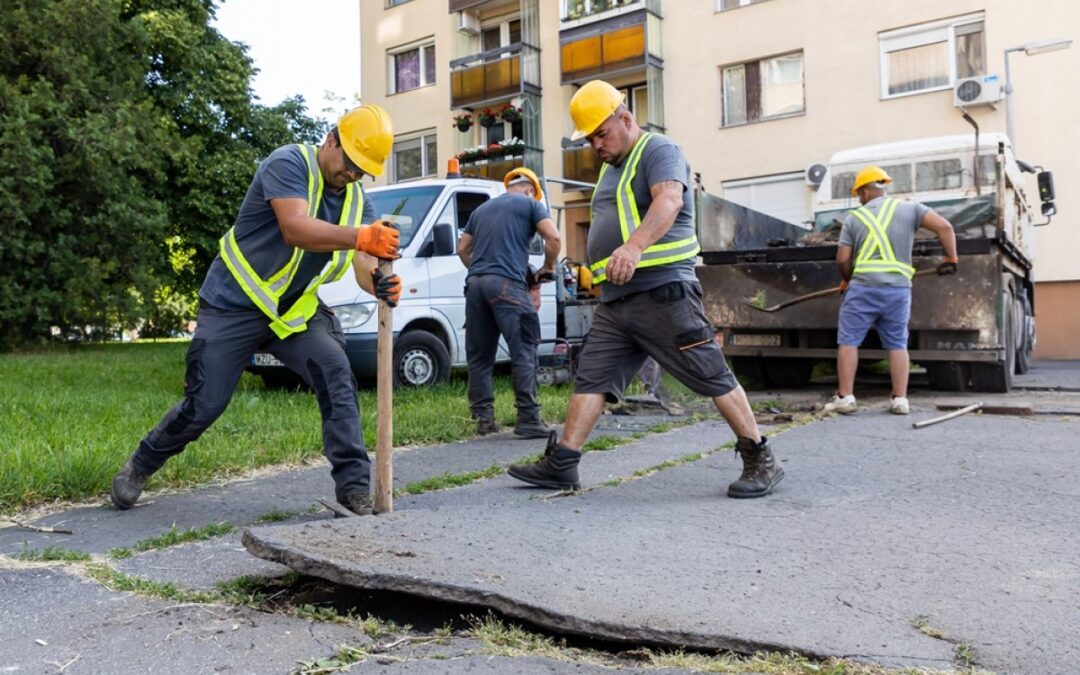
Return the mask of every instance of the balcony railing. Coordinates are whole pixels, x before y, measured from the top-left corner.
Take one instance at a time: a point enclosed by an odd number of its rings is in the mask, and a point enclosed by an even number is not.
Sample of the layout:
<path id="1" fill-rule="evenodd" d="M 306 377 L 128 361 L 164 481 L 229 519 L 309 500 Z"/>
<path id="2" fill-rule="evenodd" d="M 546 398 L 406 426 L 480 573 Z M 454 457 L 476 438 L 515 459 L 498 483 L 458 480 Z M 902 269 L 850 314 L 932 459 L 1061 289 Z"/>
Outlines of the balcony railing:
<path id="1" fill-rule="evenodd" d="M 643 5 L 642 0 L 563 0 L 562 5 L 561 20 L 565 22 L 586 18 L 631 5 Z"/>
<path id="2" fill-rule="evenodd" d="M 464 57 L 451 62 L 451 108 L 472 108 L 482 103 L 519 94 L 522 90 L 521 61 L 523 47 L 521 43 L 507 46 Z"/>

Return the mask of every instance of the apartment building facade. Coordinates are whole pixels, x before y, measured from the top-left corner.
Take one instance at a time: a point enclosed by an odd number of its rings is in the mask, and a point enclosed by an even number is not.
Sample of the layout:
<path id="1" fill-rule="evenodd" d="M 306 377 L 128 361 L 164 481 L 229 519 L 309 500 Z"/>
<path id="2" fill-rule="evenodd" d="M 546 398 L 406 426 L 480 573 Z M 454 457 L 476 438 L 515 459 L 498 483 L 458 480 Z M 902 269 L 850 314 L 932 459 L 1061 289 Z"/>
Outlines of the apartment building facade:
<path id="1" fill-rule="evenodd" d="M 1041 0 L 1018 3 L 1005 0 L 909 0 L 884 6 L 843 0 L 361 0 L 362 100 L 386 106 L 393 117 L 398 140 L 384 181 L 408 181 L 444 173 L 447 159 L 458 156 L 465 172 L 497 179 L 515 165 L 575 181 L 594 181 L 599 167 L 589 148 L 570 142 L 569 100 L 579 84 L 600 76 L 626 92 L 628 104 L 642 126 L 665 132 L 682 145 L 707 190 L 795 223 L 809 219 L 814 194 L 805 171 L 847 147 L 973 132 L 954 103 L 954 84 L 965 77 L 1005 74 L 1005 50 L 1027 45 L 1030 50 L 1009 51 L 1015 145 L 1019 158 L 1054 171 L 1059 215 L 1036 233 L 1037 357 L 1080 359 L 1080 265 L 1074 252 L 1080 242 L 1080 197 L 1070 189 L 1080 182 L 1080 130 L 1070 122 L 1073 103 L 1080 101 L 1065 75 L 1080 68 L 1080 46 L 1043 54 L 1031 44 L 1080 33 L 1080 4 Z M 583 258 L 588 224 L 587 192 L 567 186 L 550 190 L 569 256 Z M 966 109 L 982 132 L 1006 132 L 1005 100 Z"/>

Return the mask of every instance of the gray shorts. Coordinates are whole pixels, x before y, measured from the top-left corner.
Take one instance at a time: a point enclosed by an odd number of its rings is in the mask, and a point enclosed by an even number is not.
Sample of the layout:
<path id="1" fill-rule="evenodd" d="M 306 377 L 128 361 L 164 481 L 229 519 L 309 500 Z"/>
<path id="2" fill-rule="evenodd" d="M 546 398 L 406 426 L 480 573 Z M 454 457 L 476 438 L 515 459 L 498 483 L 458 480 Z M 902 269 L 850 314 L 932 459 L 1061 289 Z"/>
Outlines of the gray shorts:
<path id="1" fill-rule="evenodd" d="M 674 282 L 602 304 L 597 309 L 581 354 L 575 380 L 575 393 L 603 393 L 608 402 L 617 402 L 647 357 L 651 357 L 665 370 L 697 394 L 710 397 L 721 396 L 734 390 L 739 385 L 728 367 L 711 325 L 703 313 L 700 284 L 694 282 Z"/>

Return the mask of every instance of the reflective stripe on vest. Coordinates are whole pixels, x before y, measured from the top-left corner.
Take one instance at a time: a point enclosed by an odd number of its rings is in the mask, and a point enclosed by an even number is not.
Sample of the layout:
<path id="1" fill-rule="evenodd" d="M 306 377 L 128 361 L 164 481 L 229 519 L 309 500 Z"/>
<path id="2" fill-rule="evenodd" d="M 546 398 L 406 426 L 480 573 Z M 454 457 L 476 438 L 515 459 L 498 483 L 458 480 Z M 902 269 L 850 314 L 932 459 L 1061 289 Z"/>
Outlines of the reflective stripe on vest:
<path id="1" fill-rule="evenodd" d="M 863 205 L 851 212 L 867 229 L 867 236 L 858 252 L 853 270 L 853 274 L 874 273 L 898 273 L 910 280 L 914 276 L 915 268 L 898 260 L 887 235 L 887 231 L 897 207 L 899 201 L 885 198 L 877 216 Z"/>
<path id="2" fill-rule="evenodd" d="M 270 320 L 270 327 L 280 339 L 307 329 L 307 323 L 317 310 L 318 305 L 317 290 L 322 283 L 340 279 L 351 265 L 354 250 L 335 251 L 321 273 L 313 278 L 301 296 L 284 315 L 279 314 L 278 308 L 281 297 L 294 280 L 304 253 L 300 248 L 293 248 L 289 261 L 267 279 L 260 278 L 245 256 L 236 238 L 234 225 L 222 238 L 220 244 L 220 255 L 240 287 L 249 298 Z M 316 219 L 323 192 L 324 182 L 317 163 L 317 150 L 315 146 L 298 145 L 308 169 L 308 202 L 307 215 Z M 344 227 L 357 227 L 363 211 L 364 196 L 362 190 L 352 182 L 347 186 L 339 224 Z"/>
<path id="3" fill-rule="evenodd" d="M 632 188 L 632 181 L 635 176 L 641 158 L 648 143 L 656 134 L 649 132 L 641 136 L 627 157 L 626 164 L 616 189 L 616 206 L 619 219 L 622 242 L 626 243 L 642 222 Z M 636 268 L 664 265 L 693 258 L 701 251 L 695 234 L 680 240 L 653 244 L 644 250 Z M 590 268 L 593 274 L 592 283 L 597 284 L 606 282 L 606 264 L 610 260 L 610 256 L 592 264 Z M 597 180 L 597 186 L 603 178 L 609 165 L 604 162 Z M 590 221 L 592 216 L 590 202 Z M 594 189 L 593 199 L 597 196 Z"/>

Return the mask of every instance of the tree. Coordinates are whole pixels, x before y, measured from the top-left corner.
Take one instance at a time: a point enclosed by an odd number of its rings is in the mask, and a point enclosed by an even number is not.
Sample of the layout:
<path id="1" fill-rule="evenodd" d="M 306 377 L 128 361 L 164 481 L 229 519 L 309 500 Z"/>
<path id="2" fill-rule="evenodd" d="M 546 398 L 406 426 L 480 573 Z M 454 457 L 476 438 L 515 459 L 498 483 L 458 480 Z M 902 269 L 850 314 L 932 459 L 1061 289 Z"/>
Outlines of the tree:
<path id="1" fill-rule="evenodd" d="M 318 140 L 325 128 L 307 116 L 300 97 L 270 108 L 253 103 L 249 82 L 254 70 L 243 45 L 228 41 L 209 25 L 215 5 L 209 0 L 18 0 L 0 12 L 0 135 L 0 211 L 7 220 L 0 243 L 0 349 L 47 338 L 54 333 L 62 337 L 83 336 L 89 326 L 100 332 L 142 324 L 160 332 L 169 331 L 191 309 L 196 288 L 217 250 L 218 239 L 232 222 L 258 161 L 281 143 Z"/>

